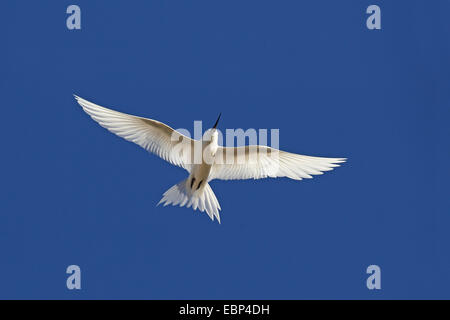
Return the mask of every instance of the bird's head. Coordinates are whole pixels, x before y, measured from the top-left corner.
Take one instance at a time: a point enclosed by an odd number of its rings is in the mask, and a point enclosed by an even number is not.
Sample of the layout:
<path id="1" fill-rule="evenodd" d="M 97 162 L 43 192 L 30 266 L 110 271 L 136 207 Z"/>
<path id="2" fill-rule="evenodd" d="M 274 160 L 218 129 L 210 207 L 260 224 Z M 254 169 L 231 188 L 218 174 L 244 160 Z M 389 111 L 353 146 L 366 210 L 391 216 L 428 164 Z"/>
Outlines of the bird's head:
<path id="1" fill-rule="evenodd" d="M 221 113 L 220 113 L 214 125 L 211 130 L 212 137 L 217 139 L 218 136 L 217 127 L 219 121 L 221 116 Z"/>

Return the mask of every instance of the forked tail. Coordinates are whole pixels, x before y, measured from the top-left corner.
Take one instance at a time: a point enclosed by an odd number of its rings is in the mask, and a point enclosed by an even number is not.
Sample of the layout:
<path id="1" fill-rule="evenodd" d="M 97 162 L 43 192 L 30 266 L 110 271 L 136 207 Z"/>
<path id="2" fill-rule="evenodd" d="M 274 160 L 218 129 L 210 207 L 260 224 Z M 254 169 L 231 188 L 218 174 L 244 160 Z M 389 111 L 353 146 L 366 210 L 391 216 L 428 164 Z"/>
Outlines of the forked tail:
<path id="1" fill-rule="evenodd" d="M 220 224 L 219 210 L 221 210 L 221 208 L 216 197 L 208 183 L 205 184 L 204 187 L 196 191 L 192 191 L 187 186 L 187 179 L 186 179 L 173 186 L 164 193 L 162 198 L 158 204 L 163 203 L 164 207 L 170 204 L 174 206 L 178 205 L 181 207 L 186 206 L 191 207 L 195 210 L 199 209 L 201 212 L 205 211 L 213 221 L 215 216 Z"/>

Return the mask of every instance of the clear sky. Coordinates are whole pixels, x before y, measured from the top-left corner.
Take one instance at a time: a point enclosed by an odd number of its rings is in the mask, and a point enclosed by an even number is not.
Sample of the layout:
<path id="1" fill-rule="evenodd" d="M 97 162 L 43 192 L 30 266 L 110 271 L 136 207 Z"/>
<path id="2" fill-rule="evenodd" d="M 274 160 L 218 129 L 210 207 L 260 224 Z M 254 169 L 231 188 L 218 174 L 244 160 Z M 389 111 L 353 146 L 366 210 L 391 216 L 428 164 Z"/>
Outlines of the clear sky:
<path id="1" fill-rule="evenodd" d="M 0 298 L 124 299 L 305 299 L 450 298 L 449 201 L 450 30 L 448 1 L 125 1 L 42 1 L 2 1 L 0 68 L 2 163 L 0 214 Z M 279 128 L 281 149 L 302 154 L 350 159 L 341 168 L 306 181 L 279 179 L 210 182 L 221 205 L 221 224 L 211 221 L 206 214 L 186 208 L 156 206 L 165 191 L 188 174 L 103 129 L 83 112 L 73 98 L 73 94 L 120 111 L 160 120 L 176 128 L 193 129 L 194 119 L 211 126 L 222 111 L 219 128 Z M 81 9 L 81 30 L 66 29 L 66 7 L 76 3 Z M 376 3 L 381 9 L 381 30 L 366 29 L 366 7 Z M 74 264 L 81 267 L 81 290 L 66 289 L 66 267 Z M 366 289 L 366 268 L 373 263 L 381 268 L 381 290 Z"/>

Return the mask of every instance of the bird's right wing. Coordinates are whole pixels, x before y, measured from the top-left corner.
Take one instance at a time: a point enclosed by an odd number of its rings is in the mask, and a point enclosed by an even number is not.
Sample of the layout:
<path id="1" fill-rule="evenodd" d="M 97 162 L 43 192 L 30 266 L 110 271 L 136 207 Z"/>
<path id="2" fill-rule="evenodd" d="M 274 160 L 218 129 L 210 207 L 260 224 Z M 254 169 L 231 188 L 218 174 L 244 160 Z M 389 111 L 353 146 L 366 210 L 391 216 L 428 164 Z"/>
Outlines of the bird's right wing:
<path id="1" fill-rule="evenodd" d="M 301 180 L 304 178 L 312 178 L 312 175 L 316 175 L 323 174 L 323 171 L 329 171 L 336 167 L 347 159 L 343 158 L 334 158 L 314 157 L 291 153 L 264 146 L 246 146 L 233 148 L 225 147 L 219 147 L 216 154 L 216 161 L 212 166 L 209 179 L 220 179 L 224 180 L 245 179 L 258 179 L 270 177 L 286 177 L 297 180 Z"/>
<path id="2" fill-rule="evenodd" d="M 155 120 L 130 115 L 109 109 L 95 104 L 75 95 L 76 100 L 82 107 L 85 112 L 90 115 L 92 119 L 99 123 L 103 127 L 123 138 L 137 144 L 172 164 L 179 166 L 190 172 L 191 168 L 193 151 L 195 141 L 183 135 L 165 124 Z"/>

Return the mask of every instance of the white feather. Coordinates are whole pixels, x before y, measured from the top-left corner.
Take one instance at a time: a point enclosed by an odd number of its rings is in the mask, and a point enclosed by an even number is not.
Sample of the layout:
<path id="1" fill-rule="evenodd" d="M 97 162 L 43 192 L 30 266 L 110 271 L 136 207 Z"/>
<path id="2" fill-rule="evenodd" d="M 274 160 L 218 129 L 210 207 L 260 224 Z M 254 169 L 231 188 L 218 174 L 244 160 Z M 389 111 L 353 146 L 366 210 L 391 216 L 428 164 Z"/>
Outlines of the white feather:
<path id="1" fill-rule="evenodd" d="M 155 120 L 130 115 L 109 109 L 95 104 L 77 96 L 75 96 L 78 103 L 82 106 L 84 111 L 103 127 L 123 138 L 137 144 L 172 164 L 179 166 L 185 169 L 189 172 L 192 166 L 190 161 L 182 156 L 193 154 L 193 140 L 181 134 L 165 124 Z M 179 144 L 179 140 L 184 143 Z M 176 141 L 175 138 L 181 138 Z M 179 149 L 174 147 L 179 146 Z"/>
<path id="2" fill-rule="evenodd" d="M 306 156 L 283 151 L 264 146 L 247 146 L 233 148 L 219 147 L 216 156 L 216 161 L 212 167 L 209 179 L 235 180 L 238 179 L 258 179 L 270 177 L 286 177 L 297 180 L 301 180 L 304 178 L 312 178 L 312 175 L 318 175 L 323 174 L 323 171 L 329 171 L 336 167 L 347 159 L 343 158 L 331 158 Z"/>
<path id="3" fill-rule="evenodd" d="M 175 206 L 178 205 L 183 208 L 187 203 L 187 207 L 192 206 L 193 210 L 198 210 L 202 212 L 206 211 L 211 220 L 214 220 L 214 216 L 220 224 L 220 216 L 219 214 L 220 206 L 216 197 L 208 183 L 199 191 L 193 191 L 187 187 L 187 179 L 186 179 L 173 186 L 164 193 L 162 198 L 158 204 L 163 204 L 163 206 L 171 205 Z"/>

